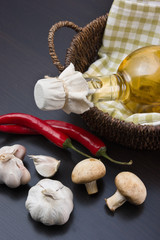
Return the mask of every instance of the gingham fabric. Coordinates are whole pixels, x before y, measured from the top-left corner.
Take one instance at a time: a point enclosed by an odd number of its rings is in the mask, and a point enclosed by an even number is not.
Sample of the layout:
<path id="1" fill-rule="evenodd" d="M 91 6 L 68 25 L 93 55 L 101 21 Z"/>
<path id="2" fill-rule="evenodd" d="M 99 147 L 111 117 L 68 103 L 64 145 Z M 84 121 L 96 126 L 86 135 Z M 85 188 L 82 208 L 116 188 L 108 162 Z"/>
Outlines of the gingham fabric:
<path id="1" fill-rule="evenodd" d="M 99 59 L 90 66 L 88 70 L 85 74 L 85 77 L 101 75 L 107 75 L 115 73 L 118 67 L 121 62 L 128 54 L 141 47 L 149 45 L 160 45 L 160 1 L 136 0 L 114 0 L 110 10 L 104 34 L 103 38 L 103 42 L 101 47 L 99 51 Z M 125 108 L 122 104 L 114 101 L 107 102 L 101 102 L 96 105 L 98 108 L 105 112 L 107 112 L 112 116 L 119 119 L 131 122 L 143 124 L 157 125 L 160 124 L 160 113 L 134 114 L 128 113 Z"/>

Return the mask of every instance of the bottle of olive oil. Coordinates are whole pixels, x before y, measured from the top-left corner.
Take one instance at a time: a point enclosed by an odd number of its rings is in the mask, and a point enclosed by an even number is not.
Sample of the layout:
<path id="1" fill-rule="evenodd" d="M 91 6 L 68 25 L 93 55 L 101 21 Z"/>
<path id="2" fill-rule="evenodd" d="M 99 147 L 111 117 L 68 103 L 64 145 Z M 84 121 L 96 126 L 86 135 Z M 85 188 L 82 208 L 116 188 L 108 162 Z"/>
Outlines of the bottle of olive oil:
<path id="1" fill-rule="evenodd" d="M 160 112 L 160 46 L 148 46 L 139 49 L 133 52 L 124 59 L 120 65 L 116 73 L 109 76 L 97 77 L 89 78 L 91 79 L 88 83 L 90 88 L 96 89 L 94 94 L 90 95 L 90 99 L 94 104 L 100 101 L 116 100 L 122 102 L 132 113 L 153 112 Z"/>

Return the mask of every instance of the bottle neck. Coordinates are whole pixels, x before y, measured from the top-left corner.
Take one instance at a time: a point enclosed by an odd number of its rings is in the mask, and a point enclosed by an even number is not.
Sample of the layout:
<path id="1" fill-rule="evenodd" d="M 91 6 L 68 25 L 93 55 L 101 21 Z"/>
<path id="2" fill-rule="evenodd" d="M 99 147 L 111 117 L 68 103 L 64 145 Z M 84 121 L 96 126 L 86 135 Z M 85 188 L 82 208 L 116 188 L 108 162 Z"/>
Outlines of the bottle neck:
<path id="1" fill-rule="evenodd" d="M 124 82 L 123 78 L 119 75 L 117 74 L 113 74 L 113 75 L 98 77 L 97 76 L 89 79 L 88 84 L 88 85 L 90 89 L 94 89 L 94 93 L 89 96 L 89 100 L 95 103 L 102 101 L 119 100 L 124 93 Z"/>

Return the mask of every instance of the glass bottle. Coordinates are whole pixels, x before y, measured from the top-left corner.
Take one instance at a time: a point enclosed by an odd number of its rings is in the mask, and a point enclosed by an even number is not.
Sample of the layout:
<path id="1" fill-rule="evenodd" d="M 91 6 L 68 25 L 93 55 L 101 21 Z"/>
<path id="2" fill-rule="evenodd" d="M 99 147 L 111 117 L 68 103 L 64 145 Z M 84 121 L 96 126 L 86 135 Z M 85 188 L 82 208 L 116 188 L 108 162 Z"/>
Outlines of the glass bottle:
<path id="1" fill-rule="evenodd" d="M 89 96 L 89 100 L 93 102 L 94 104 L 101 101 L 117 100 L 123 103 L 132 113 L 151 112 L 160 112 L 160 46 L 148 46 L 139 49 L 133 52 L 124 59 L 120 65 L 116 73 L 110 76 L 90 77 L 90 81 L 88 83 L 90 88 L 96 89 L 95 93 Z"/>

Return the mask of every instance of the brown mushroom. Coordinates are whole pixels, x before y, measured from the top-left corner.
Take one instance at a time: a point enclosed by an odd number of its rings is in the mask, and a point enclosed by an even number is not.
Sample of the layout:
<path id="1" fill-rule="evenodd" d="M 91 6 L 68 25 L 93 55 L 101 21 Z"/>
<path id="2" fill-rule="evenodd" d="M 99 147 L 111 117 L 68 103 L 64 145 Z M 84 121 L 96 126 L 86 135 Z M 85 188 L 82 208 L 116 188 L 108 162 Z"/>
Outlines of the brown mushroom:
<path id="1" fill-rule="evenodd" d="M 73 170 L 72 173 L 71 177 L 73 182 L 77 184 L 85 184 L 88 194 L 93 194 L 98 192 L 97 184 L 96 180 L 97 180 L 103 177 L 106 173 L 106 169 L 104 165 L 100 160 L 93 158 L 89 158 L 84 160 L 83 160 L 76 165 Z"/>
<path id="2" fill-rule="evenodd" d="M 113 195 L 107 199 L 105 199 L 106 204 L 111 211 L 114 211 L 123 204 L 127 201 L 128 201 L 133 204 L 138 205 L 142 204 L 145 200 L 147 195 L 147 191 L 145 186 L 141 179 L 133 173 L 129 172 L 122 172 L 118 174 L 115 179 L 115 184 L 117 188 L 117 190 L 114 195 Z"/>

